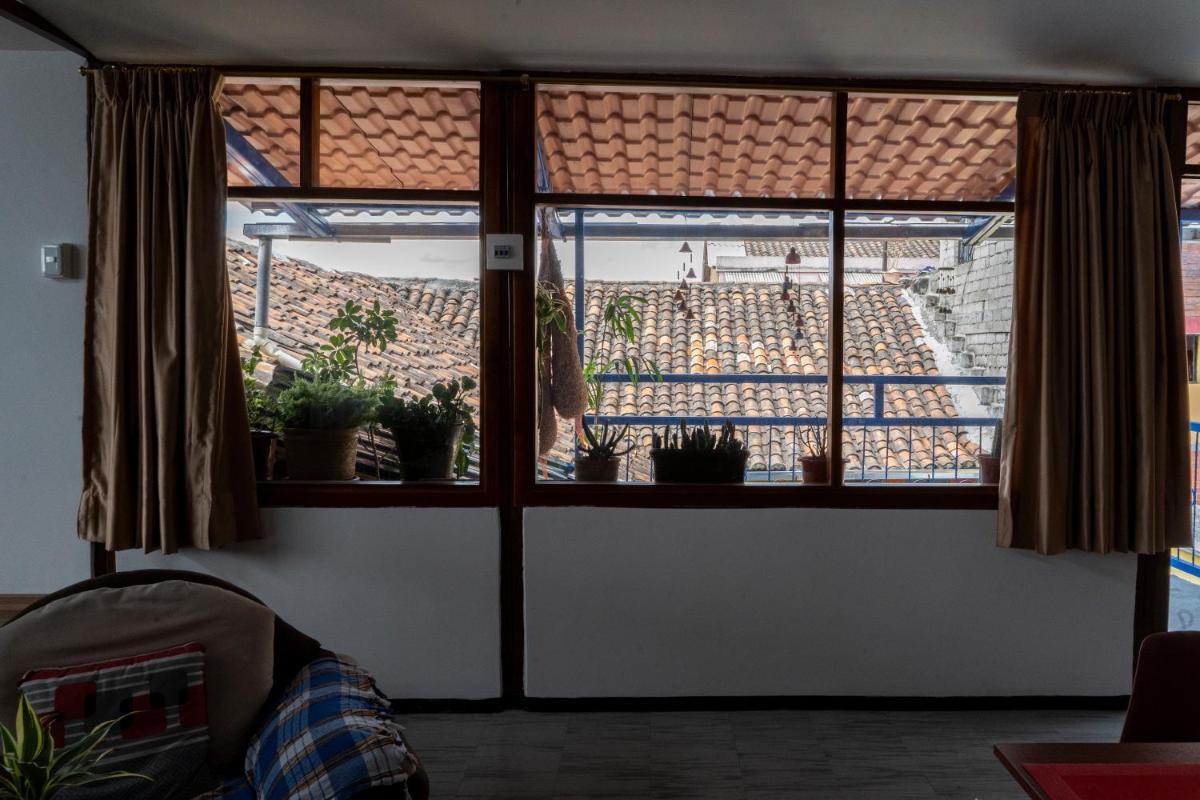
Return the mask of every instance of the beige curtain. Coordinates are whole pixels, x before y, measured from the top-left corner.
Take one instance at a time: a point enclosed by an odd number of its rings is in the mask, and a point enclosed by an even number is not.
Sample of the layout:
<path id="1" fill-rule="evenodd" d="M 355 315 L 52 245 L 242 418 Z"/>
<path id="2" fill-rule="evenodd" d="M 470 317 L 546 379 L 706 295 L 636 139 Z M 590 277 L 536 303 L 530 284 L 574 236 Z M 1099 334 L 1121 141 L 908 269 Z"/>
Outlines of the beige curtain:
<path id="1" fill-rule="evenodd" d="M 225 259 L 224 212 L 225 161 L 223 124 L 216 102 L 220 79 L 209 69 L 105 68 L 93 78 L 89 151 L 89 244 L 85 328 L 83 444 L 83 490 L 78 513 L 78 535 L 112 550 L 135 548 L 171 553 L 182 547 L 210 548 L 259 535 L 252 462 Z"/>
<path id="2" fill-rule="evenodd" d="M 1177 200 L 1164 123 L 1168 100 L 1156 93 L 1034 92 L 1021 94 L 1018 106 L 1017 239 L 1008 395 L 1004 424 L 998 543 L 1050 554 L 1068 550 L 1151 553 L 1190 543 L 1186 375 Z"/>

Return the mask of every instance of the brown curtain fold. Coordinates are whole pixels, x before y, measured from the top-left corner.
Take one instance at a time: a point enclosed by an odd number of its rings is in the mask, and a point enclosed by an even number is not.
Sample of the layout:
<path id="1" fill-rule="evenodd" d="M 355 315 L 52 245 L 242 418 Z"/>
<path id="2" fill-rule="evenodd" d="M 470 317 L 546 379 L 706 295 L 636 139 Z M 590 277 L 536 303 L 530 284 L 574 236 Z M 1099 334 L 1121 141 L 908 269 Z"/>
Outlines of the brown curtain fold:
<path id="1" fill-rule="evenodd" d="M 1068 550 L 1151 553 L 1190 543 L 1189 512 L 1188 422 L 1177 191 L 1171 168 L 1165 123 L 1168 100 L 1152 92 L 1023 92 L 1018 103 L 1017 237 L 1008 393 L 1004 420 L 998 544 L 1052 554 Z"/>
<path id="2" fill-rule="evenodd" d="M 225 259 L 224 213 L 226 168 L 223 123 L 216 102 L 221 80 L 209 69 L 105 68 L 94 77 L 89 148 L 89 243 L 85 327 L 83 443 L 83 489 L 78 512 L 78 536 L 113 550 L 136 548 L 172 553 L 183 547 L 211 548 L 259 536 L 252 460 Z"/>

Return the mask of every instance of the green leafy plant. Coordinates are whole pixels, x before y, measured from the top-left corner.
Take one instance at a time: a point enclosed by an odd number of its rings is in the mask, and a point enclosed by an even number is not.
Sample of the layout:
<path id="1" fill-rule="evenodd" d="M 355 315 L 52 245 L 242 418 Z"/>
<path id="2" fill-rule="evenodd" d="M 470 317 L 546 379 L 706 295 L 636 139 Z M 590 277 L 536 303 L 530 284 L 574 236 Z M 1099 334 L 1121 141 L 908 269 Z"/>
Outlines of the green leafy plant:
<path id="1" fill-rule="evenodd" d="M 0 724 L 0 800 L 51 800 L 60 790 L 108 780 L 127 779 L 151 780 L 146 776 L 126 771 L 100 772 L 96 769 L 112 750 L 96 751 L 110 731 L 122 718 L 99 724 L 73 745 L 59 749 L 25 696 L 21 694 L 13 731 Z"/>
<path id="2" fill-rule="evenodd" d="M 597 424 L 604 397 L 603 374 L 620 371 L 625 373 L 632 384 L 637 385 L 643 373 L 649 374 L 653 380 L 661 380 L 661 373 L 653 360 L 639 356 L 630 356 L 627 352 L 620 358 L 611 357 L 599 358 L 600 352 L 612 353 L 604 349 L 610 336 L 629 344 L 636 342 L 642 317 L 641 307 L 647 303 L 646 297 L 630 294 L 619 294 L 606 299 L 600 325 L 591 356 L 583 368 L 589 410 L 594 414 L 593 425 Z M 580 452 L 587 458 L 601 460 L 628 453 L 633 447 L 617 452 L 617 446 L 628 432 L 628 425 L 618 432 L 611 430 L 607 424 L 600 426 L 598 435 L 589 427 L 585 418 L 583 422 L 583 437 L 579 444 Z"/>
<path id="3" fill-rule="evenodd" d="M 280 427 L 277 406 L 274 398 L 259 385 L 255 376 L 256 367 L 261 363 L 261 350 L 258 345 L 252 349 L 249 357 L 240 359 L 249 426 L 252 431 L 265 432 L 278 432 Z"/>
<path id="4" fill-rule="evenodd" d="M 544 350 L 549 336 L 551 324 L 564 334 L 567 330 L 567 305 L 546 284 L 539 282 L 536 288 L 535 302 L 536 316 L 536 347 L 539 352 Z"/>
<path id="5" fill-rule="evenodd" d="M 665 427 L 661 435 L 655 431 L 653 438 L 653 447 L 657 450 L 671 450 L 695 453 L 720 453 L 732 455 L 740 453 L 746 449 L 744 443 L 736 437 L 736 432 L 732 422 L 725 422 L 717 433 L 713 433 L 707 421 L 702 427 L 689 430 L 686 423 L 681 421 L 676 429 Z"/>
<path id="6" fill-rule="evenodd" d="M 418 399 L 383 396 L 378 415 L 379 424 L 394 432 L 405 431 L 416 436 L 427 437 L 446 433 L 456 425 L 462 425 L 463 431 L 454 460 L 455 474 L 462 478 L 469 468 L 469 457 L 476 438 L 476 428 L 471 407 L 466 403 L 465 395 L 477 387 L 477 382 L 468 376 L 458 380 L 435 384 L 430 393 Z"/>
<path id="7" fill-rule="evenodd" d="M 386 372 L 372 382 L 367 381 L 362 368 L 361 357 L 364 351 L 381 354 L 398 339 L 397 329 L 398 321 L 394 310 L 382 308 L 377 299 L 369 308 L 349 299 L 328 324 L 331 335 L 328 341 L 320 345 L 317 350 L 307 355 L 302 362 L 302 369 L 320 382 L 338 382 L 366 386 L 371 385 L 383 392 L 394 391 L 396 384 L 394 376 Z"/>
<path id="8" fill-rule="evenodd" d="M 310 430 L 349 430 L 373 421 L 380 400 L 376 390 L 343 384 L 328 380 L 312 380 L 299 379 L 278 396 L 279 417 L 285 427 Z"/>

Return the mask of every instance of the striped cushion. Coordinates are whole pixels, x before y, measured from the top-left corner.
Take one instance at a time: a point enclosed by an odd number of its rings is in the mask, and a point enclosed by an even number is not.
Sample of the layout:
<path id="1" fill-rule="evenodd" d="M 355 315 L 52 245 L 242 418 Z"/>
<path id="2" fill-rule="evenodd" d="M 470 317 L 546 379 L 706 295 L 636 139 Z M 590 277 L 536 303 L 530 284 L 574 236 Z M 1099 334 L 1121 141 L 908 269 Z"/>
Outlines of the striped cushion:
<path id="1" fill-rule="evenodd" d="M 209 736 L 205 690 L 203 644 L 189 643 L 150 653 L 67 667 L 36 669 L 26 673 L 19 686 L 41 718 L 48 719 L 56 746 L 70 746 L 98 724 L 120 717 L 126 717 L 112 729 L 100 748 L 111 749 L 101 768 L 128 770 L 143 773 L 154 779 L 153 789 L 147 781 L 120 781 L 97 784 L 87 790 L 86 797 L 166 797 L 173 788 L 192 784 L 204 771 Z"/>

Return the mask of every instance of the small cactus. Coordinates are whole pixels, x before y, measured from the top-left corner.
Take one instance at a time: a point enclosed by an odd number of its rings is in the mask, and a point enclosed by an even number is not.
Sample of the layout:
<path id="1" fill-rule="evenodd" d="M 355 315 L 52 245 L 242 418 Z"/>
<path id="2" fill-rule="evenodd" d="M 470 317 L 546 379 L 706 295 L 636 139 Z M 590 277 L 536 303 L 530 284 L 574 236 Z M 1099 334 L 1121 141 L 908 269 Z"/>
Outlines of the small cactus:
<path id="1" fill-rule="evenodd" d="M 676 450 L 690 452 L 722 452 L 730 454 L 742 452 L 745 448 L 744 443 L 736 437 L 736 432 L 732 422 L 724 422 L 718 433 L 714 433 L 707 422 L 702 426 L 689 431 L 686 422 L 681 421 L 677 429 L 664 427 L 662 434 L 655 432 L 653 438 L 653 448 L 659 450 Z"/>

